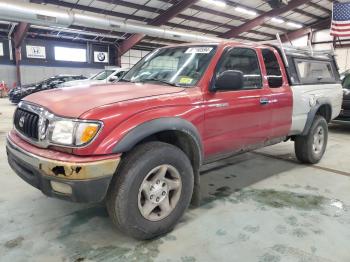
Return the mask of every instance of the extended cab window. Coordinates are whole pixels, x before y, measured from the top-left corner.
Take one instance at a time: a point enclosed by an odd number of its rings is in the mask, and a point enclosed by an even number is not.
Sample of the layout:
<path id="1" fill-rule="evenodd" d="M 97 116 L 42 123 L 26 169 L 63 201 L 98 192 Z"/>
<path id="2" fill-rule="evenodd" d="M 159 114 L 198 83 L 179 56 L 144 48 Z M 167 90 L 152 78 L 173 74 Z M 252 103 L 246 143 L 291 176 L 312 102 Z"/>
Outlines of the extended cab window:
<path id="1" fill-rule="evenodd" d="M 277 58 L 275 54 L 272 50 L 268 49 L 263 49 L 262 52 L 263 57 L 265 66 L 266 68 L 269 85 L 272 88 L 276 87 L 280 87 L 282 84 L 282 73 Z"/>
<path id="2" fill-rule="evenodd" d="M 262 77 L 260 69 L 259 63 L 256 52 L 252 49 L 246 48 L 233 48 L 223 55 L 223 59 L 220 63 L 217 72 L 217 76 L 223 72 L 229 70 L 233 70 L 242 71 L 244 79 L 243 84 L 243 89 L 257 89 L 262 87 Z"/>
<path id="3" fill-rule="evenodd" d="M 335 81 L 335 76 L 333 72 L 331 63 L 327 61 L 304 60 L 300 59 L 295 59 L 295 64 L 298 74 L 301 83 L 306 83 L 304 84 L 313 83 L 324 83 L 331 82 Z"/>

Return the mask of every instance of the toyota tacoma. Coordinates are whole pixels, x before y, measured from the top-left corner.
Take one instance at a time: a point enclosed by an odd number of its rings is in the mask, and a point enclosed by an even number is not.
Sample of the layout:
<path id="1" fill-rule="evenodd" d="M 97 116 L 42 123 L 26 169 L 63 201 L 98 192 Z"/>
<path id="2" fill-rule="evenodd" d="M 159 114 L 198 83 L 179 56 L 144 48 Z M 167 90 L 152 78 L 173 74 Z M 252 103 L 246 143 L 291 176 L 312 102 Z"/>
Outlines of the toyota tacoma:
<path id="1" fill-rule="evenodd" d="M 342 103 L 342 90 L 337 67 L 333 54 L 272 45 L 247 44 L 231 42 L 208 44 L 189 44 L 160 48 L 147 55 L 116 83 L 107 85 L 103 88 L 84 87 L 60 88 L 30 95 L 20 102 L 14 114 L 14 128 L 7 136 L 7 153 L 10 166 L 25 181 L 42 191 L 45 195 L 77 202 L 102 202 L 106 204 L 111 220 L 122 231 L 138 239 L 150 239 L 171 231 L 192 201 L 199 201 L 199 170 L 202 165 L 233 155 L 289 140 L 294 141 L 296 157 L 302 163 L 314 164 L 320 161 L 326 149 L 328 134 L 328 123 L 339 115 Z"/>

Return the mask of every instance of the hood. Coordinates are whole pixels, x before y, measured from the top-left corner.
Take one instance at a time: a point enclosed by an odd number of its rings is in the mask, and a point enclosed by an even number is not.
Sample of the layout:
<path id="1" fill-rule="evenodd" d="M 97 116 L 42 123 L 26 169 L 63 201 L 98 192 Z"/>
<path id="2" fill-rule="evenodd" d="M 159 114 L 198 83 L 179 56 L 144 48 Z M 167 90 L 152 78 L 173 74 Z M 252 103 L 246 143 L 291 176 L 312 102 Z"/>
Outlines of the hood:
<path id="1" fill-rule="evenodd" d="M 89 110 L 105 105 L 125 101 L 141 98 L 163 95 L 180 92 L 184 90 L 184 88 L 178 87 L 167 86 L 152 84 L 114 83 L 114 84 L 95 86 L 79 86 L 68 88 L 63 88 L 53 89 L 32 94 L 23 99 L 25 101 L 40 105 L 48 109 L 54 113 L 61 116 L 72 117 L 78 118 L 81 115 Z"/>
<path id="2" fill-rule="evenodd" d="M 96 80 L 87 79 L 83 80 L 76 80 L 67 82 L 62 84 L 62 87 L 71 87 L 85 85 L 90 85 L 97 84 L 106 83 L 106 80 Z"/>

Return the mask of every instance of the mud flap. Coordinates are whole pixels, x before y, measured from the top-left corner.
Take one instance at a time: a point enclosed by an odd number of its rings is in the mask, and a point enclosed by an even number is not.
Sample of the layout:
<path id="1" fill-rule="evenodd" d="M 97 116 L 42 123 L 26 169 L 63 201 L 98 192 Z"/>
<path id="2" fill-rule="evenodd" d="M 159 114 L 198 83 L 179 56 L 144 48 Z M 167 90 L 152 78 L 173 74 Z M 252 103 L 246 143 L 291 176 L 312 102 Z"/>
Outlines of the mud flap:
<path id="1" fill-rule="evenodd" d="M 197 170 L 194 170 L 194 185 L 192 197 L 191 202 L 191 206 L 195 207 L 199 207 L 201 202 L 200 182 L 200 176 L 198 168 Z"/>

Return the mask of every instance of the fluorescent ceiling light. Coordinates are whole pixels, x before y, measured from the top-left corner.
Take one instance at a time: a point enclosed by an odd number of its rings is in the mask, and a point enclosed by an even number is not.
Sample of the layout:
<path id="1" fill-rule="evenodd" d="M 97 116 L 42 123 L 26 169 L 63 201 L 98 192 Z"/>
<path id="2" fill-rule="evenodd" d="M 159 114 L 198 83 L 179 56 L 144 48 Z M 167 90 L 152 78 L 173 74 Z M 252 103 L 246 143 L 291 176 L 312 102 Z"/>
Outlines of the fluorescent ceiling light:
<path id="1" fill-rule="evenodd" d="M 212 4 L 219 7 L 226 7 L 226 2 L 219 0 L 202 0 L 202 1 L 207 3 Z"/>
<path id="2" fill-rule="evenodd" d="M 304 26 L 302 24 L 291 22 L 287 22 L 287 25 L 291 27 L 297 28 L 301 28 Z"/>
<path id="3" fill-rule="evenodd" d="M 238 12 L 239 12 L 250 15 L 254 16 L 258 15 L 256 14 L 258 13 L 252 10 L 249 10 L 245 8 L 241 7 L 237 7 L 234 9 Z"/>
<path id="4" fill-rule="evenodd" d="M 273 17 L 272 19 L 271 17 L 271 22 L 281 24 L 285 22 L 284 20 L 279 18 Z"/>

